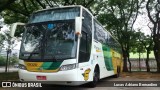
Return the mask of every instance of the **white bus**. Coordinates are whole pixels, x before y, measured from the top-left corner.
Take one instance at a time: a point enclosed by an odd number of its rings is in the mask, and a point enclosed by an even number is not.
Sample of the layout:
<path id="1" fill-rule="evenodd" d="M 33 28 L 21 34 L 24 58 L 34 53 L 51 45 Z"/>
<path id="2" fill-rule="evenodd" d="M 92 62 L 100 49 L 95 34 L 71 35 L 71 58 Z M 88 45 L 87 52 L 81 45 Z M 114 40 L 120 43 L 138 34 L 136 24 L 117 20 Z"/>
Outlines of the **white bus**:
<path id="1" fill-rule="evenodd" d="M 120 44 L 115 40 L 109 32 L 105 30 L 102 26 L 87 9 L 82 6 L 77 5 L 75 6 L 66 6 L 43 10 L 35 12 L 32 14 L 27 24 L 24 24 L 24 30 L 23 36 L 21 44 L 19 59 L 19 75 L 20 81 L 54 81 L 54 84 L 73 85 L 78 85 L 90 82 L 91 86 L 95 86 L 99 79 L 114 75 L 118 76 L 122 69 L 122 57 Z M 12 25 L 11 33 L 12 38 L 18 25 L 23 25 L 22 23 L 16 23 Z"/>

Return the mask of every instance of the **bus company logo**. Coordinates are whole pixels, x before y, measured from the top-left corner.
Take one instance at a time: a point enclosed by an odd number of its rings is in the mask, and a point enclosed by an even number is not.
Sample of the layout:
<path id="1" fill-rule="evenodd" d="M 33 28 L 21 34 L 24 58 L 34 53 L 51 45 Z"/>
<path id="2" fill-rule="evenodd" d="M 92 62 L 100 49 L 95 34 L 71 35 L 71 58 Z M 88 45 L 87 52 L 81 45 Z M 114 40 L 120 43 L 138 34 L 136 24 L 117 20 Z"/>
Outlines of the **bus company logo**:
<path id="1" fill-rule="evenodd" d="M 2 87 L 11 87 L 11 82 L 2 82 Z"/>
<path id="2" fill-rule="evenodd" d="M 35 67 L 39 66 L 35 63 L 27 63 L 27 66 Z"/>
<path id="3" fill-rule="evenodd" d="M 99 47 L 95 46 L 94 47 L 96 50 L 96 52 L 101 52 L 101 49 Z"/>

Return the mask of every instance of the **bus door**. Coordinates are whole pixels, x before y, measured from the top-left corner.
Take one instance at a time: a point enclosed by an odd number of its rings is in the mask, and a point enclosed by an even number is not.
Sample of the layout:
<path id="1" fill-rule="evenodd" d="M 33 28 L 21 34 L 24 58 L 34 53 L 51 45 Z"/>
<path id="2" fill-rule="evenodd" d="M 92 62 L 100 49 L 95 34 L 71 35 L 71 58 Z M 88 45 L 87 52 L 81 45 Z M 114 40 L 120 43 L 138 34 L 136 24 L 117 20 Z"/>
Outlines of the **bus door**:
<path id="1" fill-rule="evenodd" d="M 79 53 L 79 57 L 78 61 L 80 70 L 79 74 L 83 75 L 81 76 L 81 80 L 85 80 L 85 81 L 89 79 L 89 74 L 91 69 L 89 65 L 90 56 L 91 50 L 91 38 L 86 32 L 82 31 L 82 36 L 80 40 L 80 46 Z"/>

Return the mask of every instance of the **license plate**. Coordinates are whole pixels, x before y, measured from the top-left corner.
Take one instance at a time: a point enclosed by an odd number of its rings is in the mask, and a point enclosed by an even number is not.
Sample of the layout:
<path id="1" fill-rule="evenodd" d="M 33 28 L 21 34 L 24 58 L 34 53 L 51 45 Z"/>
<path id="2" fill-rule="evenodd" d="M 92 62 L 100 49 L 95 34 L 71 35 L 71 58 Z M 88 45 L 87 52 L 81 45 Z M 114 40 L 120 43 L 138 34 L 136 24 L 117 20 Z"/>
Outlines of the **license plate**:
<path id="1" fill-rule="evenodd" d="M 36 76 L 37 78 L 37 80 L 46 80 L 46 76 Z"/>

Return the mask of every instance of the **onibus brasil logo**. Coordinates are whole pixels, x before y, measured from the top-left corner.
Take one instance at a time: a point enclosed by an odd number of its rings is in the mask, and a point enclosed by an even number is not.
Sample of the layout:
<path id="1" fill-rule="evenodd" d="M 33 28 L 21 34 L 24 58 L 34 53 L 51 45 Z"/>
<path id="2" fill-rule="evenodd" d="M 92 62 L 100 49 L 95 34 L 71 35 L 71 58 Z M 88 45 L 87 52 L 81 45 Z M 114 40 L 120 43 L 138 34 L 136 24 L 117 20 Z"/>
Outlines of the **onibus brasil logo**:
<path id="1" fill-rule="evenodd" d="M 15 82 L 2 82 L 2 86 L 3 88 L 10 87 L 42 87 L 41 83 L 29 83 Z"/>

